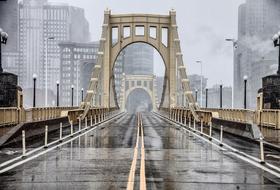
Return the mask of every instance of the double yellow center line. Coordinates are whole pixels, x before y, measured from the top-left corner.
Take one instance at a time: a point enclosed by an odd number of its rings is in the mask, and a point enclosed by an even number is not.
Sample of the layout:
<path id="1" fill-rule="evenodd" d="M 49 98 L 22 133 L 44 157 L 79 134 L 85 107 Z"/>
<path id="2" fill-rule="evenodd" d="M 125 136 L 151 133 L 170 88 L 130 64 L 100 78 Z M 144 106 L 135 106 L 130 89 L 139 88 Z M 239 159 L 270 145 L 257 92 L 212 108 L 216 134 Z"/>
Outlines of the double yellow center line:
<path id="1" fill-rule="evenodd" d="M 136 144 L 134 150 L 133 160 L 131 166 L 127 184 L 127 190 L 132 190 L 134 189 L 135 175 L 136 168 L 138 155 L 139 142 L 140 132 L 141 134 L 141 154 L 140 173 L 140 190 L 146 190 L 146 185 L 145 166 L 145 157 L 144 138 L 143 125 L 142 121 L 142 117 L 140 113 L 138 113 L 137 116 L 137 133 Z"/>

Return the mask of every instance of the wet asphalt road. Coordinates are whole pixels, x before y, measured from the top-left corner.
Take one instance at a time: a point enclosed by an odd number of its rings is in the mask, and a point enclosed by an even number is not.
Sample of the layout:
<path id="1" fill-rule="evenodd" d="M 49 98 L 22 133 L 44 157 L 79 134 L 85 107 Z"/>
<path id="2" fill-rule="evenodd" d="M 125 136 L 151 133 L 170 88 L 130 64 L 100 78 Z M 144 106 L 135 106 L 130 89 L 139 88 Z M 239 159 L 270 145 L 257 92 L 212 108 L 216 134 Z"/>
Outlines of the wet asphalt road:
<path id="1" fill-rule="evenodd" d="M 92 131 L 68 144 L 64 145 L 60 148 L 56 149 L 0 175 L 0 190 L 13 189 L 38 189 L 42 190 L 47 189 L 105 189 L 126 189 L 137 136 L 136 115 L 127 115 L 124 117 L 113 121 Z M 147 189 L 185 189 L 230 190 L 239 189 L 256 190 L 260 189 L 267 190 L 273 189 L 280 190 L 280 180 L 264 171 L 225 152 L 223 152 L 214 146 L 203 141 L 197 137 L 191 136 L 187 133 L 173 126 L 158 118 L 150 113 L 146 113 L 142 115 L 144 132 L 145 156 L 146 156 L 145 163 Z M 139 189 L 140 173 L 140 155 L 138 155 L 138 159 L 136 167 L 135 189 Z"/>

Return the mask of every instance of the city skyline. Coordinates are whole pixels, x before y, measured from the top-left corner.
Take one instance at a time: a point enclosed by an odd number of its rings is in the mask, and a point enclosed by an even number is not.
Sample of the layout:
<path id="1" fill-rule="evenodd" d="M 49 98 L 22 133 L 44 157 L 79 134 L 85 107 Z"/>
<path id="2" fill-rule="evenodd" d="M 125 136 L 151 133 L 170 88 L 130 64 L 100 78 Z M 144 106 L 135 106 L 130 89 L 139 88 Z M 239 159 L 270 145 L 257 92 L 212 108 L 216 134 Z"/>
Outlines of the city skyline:
<path id="1" fill-rule="evenodd" d="M 223 190 L 242 189 L 268 189 L 279 190 L 280 184 L 280 19 L 280 0 L 132 0 L 0 0 L 0 189 L 66 189 L 125 189 L 129 190 L 172 189 L 188 190 L 193 189 Z"/>
<path id="2" fill-rule="evenodd" d="M 120 4 L 119 1 L 111 0 L 100 1 L 90 0 L 74 1 L 76 0 L 50 0 L 53 2 L 65 2 L 69 4 L 81 7 L 85 9 L 86 18 L 90 21 L 91 41 L 99 40 L 102 27 L 95 27 L 102 25 L 103 20 L 98 18 L 103 18 L 104 10 L 107 8 L 111 9 L 112 13 L 118 14 L 121 13 L 151 13 L 166 14 L 173 8 L 176 10 L 178 23 L 180 27 L 178 29 L 182 44 L 182 52 L 184 55 L 184 62 L 188 70 L 188 74 L 200 74 L 200 66 L 195 62 L 199 60 L 203 61 L 203 74 L 208 80 L 209 87 L 221 82 L 228 86 L 232 86 L 233 72 L 233 59 L 232 44 L 224 40 L 227 38 L 237 38 L 238 14 L 238 6 L 246 1 L 244 0 L 231 0 L 227 1 L 219 0 L 214 0 L 207 2 L 203 0 L 195 0 L 181 1 L 177 0 L 173 1 L 166 0 L 162 1 L 156 0 L 151 2 L 149 1 L 135 0 L 137 1 L 122 0 Z M 163 73 L 162 61 L 159 55 L 154 57 L 155 67 L 160 69 L 159 73 Z M 218 71 L 220 75 L 216 75 Z M 160 4 L 163 6 L 156 6 Z"/>

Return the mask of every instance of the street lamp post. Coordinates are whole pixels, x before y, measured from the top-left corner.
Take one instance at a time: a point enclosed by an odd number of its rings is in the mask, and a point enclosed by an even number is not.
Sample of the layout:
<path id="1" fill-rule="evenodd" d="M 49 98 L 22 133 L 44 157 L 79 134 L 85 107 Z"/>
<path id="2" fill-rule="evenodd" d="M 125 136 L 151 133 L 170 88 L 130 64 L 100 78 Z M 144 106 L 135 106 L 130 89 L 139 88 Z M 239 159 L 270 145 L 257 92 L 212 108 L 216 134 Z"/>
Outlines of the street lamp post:
<path id="1" fill-rule="evenodd" d="M 233 46 L 233 56 L 234 58 L 234 54 L 236 47 L 237 49 L 237 40 L 236 40 L 232 38 L 233 39 L 224 39 L 227 41 L 232 42 Z M 232 84 L 232 109 L 234 106 L 234 79 L 231 81 L 233 81 Z M 232 66 L 232 71 L 234 71 L 234 62 Z"/>
<path id="2" fill-rule="evenodd" d="M 220 88 L 220 109 L 222 109 L 222 89 L 223 87 L 221 83 Z"/>
<path id="3" fill-rule="evenodd" d="M 59 81 L 57 81 L 56 85 L 57 83 L 57 107 L 59 107 Z"/>
<path id="4" fill-rule="evenodd" d="M 202 61 L 197 61 L 195 62 L 200 63 L 200 105 L 202 108 L 202 93 L 203 95 L 202 90 L 202 78 L 203 80 L 202 71 Z"/>
<path id="5" fill-rule="evenodd" d="M 37 75 L 35 74 L 33 74 L 33 107 L 36 107 L 36 83 Z"/>
<path id="6" fill-rule="evenodd" d="M 198 94 L 198 90 L 196 88 L 195 93 L 195 100 L 197 104 Z"/>
<path id="7" fill-rule="evenodd" d="M 49 40 L 53 40 L 56 38 L 52 37 L 47 37 L 46 40 L 46 53 L 45 58 L 46 56 L 45 60 L 46 58 L 45 69 L 45 107 L 49 106 L 48 105 L 48 90 L 47 92 L 48 86 L 48 42 Z"/>
<path id="8" fill-rule="evenodd" d="M 206 88 L 206 97 L 205 106 L 207 109 L 208 105 L 208 88 Z"/>
<path id="9" fill-rule="evenodd" d="M 247 81 L 248 77 L 246 75 L 243 77 L 244 81 L 244 109 L 247 109 Z"/>
<path id="10" fill-rule="evenodd" d="M 280 30 L 278 33 L 273 36 L 273 38 L 274 46 L 277 47 L 278 46 L 279 47 L 279 51 L 278 66 L 277 75 L 280 75 Z"/>
<path id="11" fill-rule="evenodd" d="M 8 39 L 8 35 L 5 31 L 4 33 L 3 31 L 0 27 L 0 73 L 3 73 L 2 62 L 2 49 L 1 48 L 2 44 L 6 44 Z"/>
<path id="12" fill-rule="evenodd" d="M 84 89 L 82 87 L 81 92 L 81 101 L 82 103 L 84 98 L 83 97 L 84 93 Z"/>
<path id="13" fill-rule="evenodd" d="M 71 105 L 73 108 L 74 96 L 74 85 L 72 85 L 71 88 Z"/>

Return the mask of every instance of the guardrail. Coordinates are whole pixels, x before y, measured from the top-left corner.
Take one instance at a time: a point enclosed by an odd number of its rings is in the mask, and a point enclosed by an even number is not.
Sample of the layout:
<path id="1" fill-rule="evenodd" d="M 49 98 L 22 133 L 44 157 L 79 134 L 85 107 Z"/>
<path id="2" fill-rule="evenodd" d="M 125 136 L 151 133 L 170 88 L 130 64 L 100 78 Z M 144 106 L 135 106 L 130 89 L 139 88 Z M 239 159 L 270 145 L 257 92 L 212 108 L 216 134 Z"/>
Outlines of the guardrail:
<path id="1" fill-rule="evenodd" d="M 262 126 L 270 127 L 278 129 L 280 129 L 280 110 L 276 110 L 264 109 L 264 110 L 256 112 L 257 123 Z"/>
<path id="2" fill-rule="evenodd" d="M 57 118 L 61 117 L 61 114 L 63 111 L 77 109 L 77 107 L 58 107 L 38 108 L 22 109 L 14 107 L 9 107 L 5 108 L 0 108 L 0 125 L 10 125 L 17 124 L 22 122 L 26 122 L 39 121 Z"/>
<path id="3" fill-rule="evenodd" d="M 256 111 L 247 109 L 228 109 L 208 108 L 203 108 L 200 110 L 196 112 L 198 113 L 204 124 L 211 122 L 212 117 L 213 117 L 229 121 L 247 123 L 254 123 L 260 126 L 268 127 L 276 129 L 280 129 L 280 110 L 274 110 L 264 109 L 260 111 Z M 170 119 L 171 118 L 176 119 L 177 121 L 193 119 L 192 114 L 187 108 L 176 107 L 174 108 L 160 108 L 160 112 L 165 114 L 166 115 L 168 114 Z"/>
<path id="4" fill-rule="evenodd" d="M 22 110 L 15 107 L 10 107 L 8 108 L 0 108 L 0 125 L 6 125 L 15 124 L 19 123 L 24 120 L 25 116 L 25 113 L 21 111 Z"/>
<path id="5" fill-rule="evenodd" d="M 232 121 L 247 123 L 254 123 L 260 126 L 271 127 L 271 128 L 280 129 L 280 110 L 274 110 L 264 109 L 260 111 L 257 111 L 245 109 L 225 109 L 210 108 L 206 109 L 201 109 L 203 110 L 212 112 L 214 117 L 225 120 Z"/>
<path id="6" fill-rule="evenodd" d="M 78 109 L 78 107 L 48 107 L 44 108 L 32 108 L 25 110 L 26 119 L 24 120 L 27 122 L 35 121 L 39 121 L 51 119 L 58 118 L 62 116 L 62 114 L 61 116 L 62 111 L 66 111 L 76 109 Z"/>
<path id="7" fill-rule="evenodd" d="M 194 120 L 191 110 L 181 107 L 176 107 L 174 108 L 160 108 L 159 112 L 169 117 L 169 118 L 182 123 L 186 123 L 188 121 Z M 199 117 L 200 120 L 198 122 L 202 123 L 205 125 L 210 125 L 212 118 L 212 112 L 210 111 L 202 110 L 198 110 L 197 113 Z"/>
<path id="8" fill-rule="evenodd" d="M 244 109 L 223 109 L 211 108 L 209 109 L 203 109 L 201 110 L 209 111 L 213 113 L 214 113 L 214 117 L 216 117 L 225 120 L 240 122 L 249 123 L 256 121 L 256 117 L 255 112 L 254 110 Z"/>
<path id="9" fill-rule="evenodd" d="M 111 114 L 113 114 L 119 109 L 115 108 L 90 108 L 86 116 L 89 120 L 91 117 L 94 122 L 99 121 Z M 68 119 L 74 123 L 72 124 L 77 124 L 80 117 L 84 112 L 84 109 L 74 109 L 76 110 L 71 110 L 64 113 L 64 115 L 68 115 Z"/>

